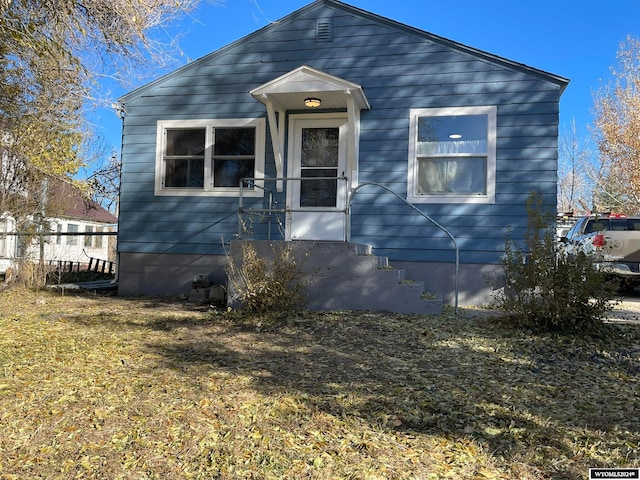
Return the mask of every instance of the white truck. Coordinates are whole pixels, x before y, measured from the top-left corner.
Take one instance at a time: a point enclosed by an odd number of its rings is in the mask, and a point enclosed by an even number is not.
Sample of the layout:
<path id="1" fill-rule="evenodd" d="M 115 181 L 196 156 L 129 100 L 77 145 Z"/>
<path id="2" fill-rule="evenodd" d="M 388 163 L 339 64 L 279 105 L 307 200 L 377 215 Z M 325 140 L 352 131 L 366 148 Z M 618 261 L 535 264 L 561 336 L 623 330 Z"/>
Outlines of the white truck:
<path id="1" fill-rule="evenodd" d="M 581 252 L 593 258 L 596 266 L 605 271 L 620 282 L 620 290 L 630 290 L 640 285 L 640 216 L 629 216 L 614 214 L 599 214 L 586 216 L 578 220 L 565 236 L 560 239 L 561 244 L 560 251 L 567 255 L 577 254 Z"/>

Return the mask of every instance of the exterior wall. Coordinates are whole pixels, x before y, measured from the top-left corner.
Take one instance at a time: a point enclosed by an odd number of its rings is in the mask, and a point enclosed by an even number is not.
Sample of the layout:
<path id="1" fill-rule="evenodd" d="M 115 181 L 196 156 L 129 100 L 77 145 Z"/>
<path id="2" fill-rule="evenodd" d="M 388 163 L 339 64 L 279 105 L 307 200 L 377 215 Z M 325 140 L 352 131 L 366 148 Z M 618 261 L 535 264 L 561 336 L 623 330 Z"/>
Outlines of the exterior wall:
<path id="1" fill-rule="evenodd" d="M 45 262 L 70 262 L 88 264 L 91 257 L 102 260 L 115 261 L 114 242 L 112 236 L 101 236 L 101 241 L 95 241 L 98 237 L 94 236 L 90 239 L 83 235 L 73 236 L 61 236 L 51 235 L 45 237 L 43 256 Z M 14 222 L 7 218 L 5 226 L 0 222 L 0 259 L 0 273 L 4 272 L 16 262 L 21 256 L 38 260 L 40 256 L 40 247 L 37 239 L 24 251 L 20 253 L 18 236 L 12 235 L 2 236 L 2 232 L 15 232 Z M 76 225 L 79 233 L 87 232 L 87 227 L 91 227 L 95 233 L 97 227 L 104 232 L 112 231 L 113 227 L 97 222 L 88 222 L 81 220 L 57 219 L 51 222 L 54 232 L 58 227 L 60 232 L 69 232 L 69 225 Z"/>
<path id="2" fill-rule="evenodd" d="M 200 274 L 209 275 L 209 279 L 212 284 L 226 284 L 226 275 L 224 269 L 227 262 L 227 255 L 192 255 L 129 253 L 120 253 L 118 272 L 118 294 L 123 296 L 146 295 L 161 295 L 189 293 L 195 275 Z"/>
<path id="3" fill-rule="evenodd" d="M 0 274 L 4 274 L 8 268 L 10 268 L 17 252 L 16 237 L 6 235 L 2 235 L 14 231 L 14 221 L 9 218 L 0 219 Z"/>
<path id="4" fill-rule="evenodd" d="M 188 294 L 195 276 L 201 274 L 208 275 L 211 284 L 226 285 L 225 267 L 227 263 L 227 255 L 172 255 L 132 254 L 122 253 L 120 257 L 118 293 L 123 296 L 146 295 Z M 486 305 L 494 302 L 493 291 L 487 282 L 488 278 L 500 279 L 503 270 L 497 265 L 488 265 L 462 264 L 459 271 L 459 296 L 458 300 L 460 305 Z M 393 262 L 393 267 L 406 269 L 408 279 L 423 282 L 427 292 L 445 292 L 444 302 L 453 305 L 455 300 L 455 269 L 453 264 L 432 262 Z"/>
<path id="5" fill-rule="evenodd" d="M 107 235 L 89 237 L 85 235 L 71 236 L 57 236 L 53 235 L 47 237 L 44 251 L 45 261 L 70 261 L 84 263 L 89 263 L 89 257 L 101 260 L 115 261 L 113 236 Z M 69 232 L 69 225 L 73 225 L 77 227 L 79 233 L 87 233 L 89 228 L 95 233 L 97 228 L 104 232 L 113 232 L 113 227 L 101 223 L 78 220 L 66 219 L 60 219 L 53 222 L 54 225 L 58 226 L 60 232 Z M 38 247 L 32 247 L 32 251 L 39 252 Z"/>
<path id="6" fill-rule="evenodd" d="M 473 106 L 497 106 L 497 133 L 496 204 L 422 204 L 417 207 L 449 230 L 459 243 L 461 263 L 476 271 L 497 264 L 507 236 L 521 237 L 526 225 L 525 201 L 533 189 L 543 194 L 547 206 L 555 209 L 556 193 L 558 106 L 562 86 L 539 74 L 463 48 L 370 15 L 357 15 L 351 10 L 318 1 L 281 20 L 134 93 L 122 99 L 125 109 L 119 236 L 120 265 L 137 255 L 221 255 L 237 230 L 237 198 L 153 197 L 157 121 L 174 119 L 266 117 L 265 107 L 250 96 L 248 91 L 304 64 L 361 85 L 373 109 L 361 112 L 359 182 L 380 182 L 404 197 L 407 193 L 407 176 L 410 108 Z M 375 254 L 389 257 L 392 262 L 434 262 L 451 264 L 455 259 L 449 238 L 391 195 L 367 186 L 354 199 L 351 241 L 373 245 Z M 320 18 L 332 21 L 333 41 L 316 43 L 316 21 Z M 269 135 L 266 148 L 266 176 L 276 176 Z M 265 206 L 261 200 L 253 200 L 255 205 Z"/>

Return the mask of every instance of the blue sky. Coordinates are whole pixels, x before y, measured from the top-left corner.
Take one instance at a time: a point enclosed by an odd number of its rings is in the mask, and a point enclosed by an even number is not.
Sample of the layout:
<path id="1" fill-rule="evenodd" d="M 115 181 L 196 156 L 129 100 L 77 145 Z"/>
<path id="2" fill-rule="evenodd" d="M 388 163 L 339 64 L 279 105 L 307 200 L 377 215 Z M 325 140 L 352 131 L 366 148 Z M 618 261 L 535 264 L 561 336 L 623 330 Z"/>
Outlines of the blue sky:
<path id="1" fill-rule="evenodd" d="M 349 4 L 469 46 L 570 79 L 570 83 L 561 100 L 561 129 L 568 128 L 573 119 L 579 131 L 586 138 L 587 128 L 592 122 L 593 95 L 600 87 L 611 79 L 610 67 L 615 64 L 619 44 L 627 35 L 640 36 L 640 0 L 537 0 L 533 2 L 522 0 L 458 0 L 454 1 L 432 0 L 348 0 Z M 169 32 L 182 34 L 179 43 L 183 52 L 182 63 L 202 57 L 308 4 L 312 0 L 227 0 L 217 6 L 204 2 L 190 17 L 186 17 Z M 102 111 L 97 121 L 102 125 L 105 138 L 118 150 L 121 130 L 120 122 L 112 111 Z M 114 95 L 124 94 L 127 90 L 115 90 Z"/>

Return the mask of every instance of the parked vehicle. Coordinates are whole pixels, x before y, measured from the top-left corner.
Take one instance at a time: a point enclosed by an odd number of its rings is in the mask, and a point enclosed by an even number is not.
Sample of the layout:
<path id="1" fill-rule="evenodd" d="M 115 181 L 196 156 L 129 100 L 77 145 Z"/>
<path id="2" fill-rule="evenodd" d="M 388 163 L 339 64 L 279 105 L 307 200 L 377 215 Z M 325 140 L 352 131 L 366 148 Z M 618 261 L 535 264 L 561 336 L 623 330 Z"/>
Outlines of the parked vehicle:
<path id="1" fill-rule="evenodd" d="M 586 216 L 578 220 L 565 236 L 561 238 L 560 251 L 568 256 L 583 253 L 593 258 L 597 268 L 603 269 L 613 277 L 620 281 L 620 288 L 624 290 L 630 290 L 640 285 L 640 216 L 628 216 L 616 214 L 600 214 Z"/>
<path id="2" fill-rule="evenodd" d="M 558 212 L 556 220 L 556 229 L 557 239 L 560 240 L 564 237 L 566 237 L 568 233 L 575 224 L 579 217 L 574 216 L 573 212 Z"/>

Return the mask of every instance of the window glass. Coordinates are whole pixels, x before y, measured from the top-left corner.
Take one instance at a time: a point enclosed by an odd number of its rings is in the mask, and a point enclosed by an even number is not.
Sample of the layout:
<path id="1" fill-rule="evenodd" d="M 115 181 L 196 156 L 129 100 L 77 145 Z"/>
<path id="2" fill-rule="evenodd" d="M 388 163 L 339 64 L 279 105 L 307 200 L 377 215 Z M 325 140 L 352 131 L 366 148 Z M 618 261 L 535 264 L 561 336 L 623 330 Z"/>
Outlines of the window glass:
<path id="1" fill-rule="evenodd" d="M 315 180 L 302 180 L 300 188 L 300 207 L 336 207 L 337 203 L 337 180 L 329 178 L 323 178 Z M 302 178 L 327 177 L 337 177 L 337 169 L 304 169 L 302 172 Z"/>
<path id="2" fill-rule="evenodd" d="M 418 160 L 418 194 L 427 193 L 431 194 L 458 193 L 482 195 L 486 194 L 486 157 L 445 158 L 438 157 L 434 158 L 422 158 Z"/>
<path id="3" fill-rule="evenodd" d="M 201 128 L 197 129 L 168 129 L 166 132 L 166 156 L 204 156 L 205 136 L 205 129 Z"/>
<path id="4" fill-rule="evenodd" d="M 301 165 L 303 169 L 306 167 L 337 167 L 339 154 L 339 128 L 302 128 L 302 152 Z"/>
<path id="5" fill-rule="evenodd" d="M 487 115 L 450 115 L 448 116 L 420 117 L 418 121 L 418 136 L 417 143 L 418 171 L 417 194 L 447 194 L 447 193 L 486 195 Z"/>
<path id="6" fill-rule="evenodd" d="M 582 223 L 583 223 L 582 220 L 578 220 L 570 229 L 566 235 L 567 239 L 571 240 L 570 239 L 574 236 L 578 234 L 577 233 L 581 227 Z"/>
<path id="7" fill-rule="evenodd" d="M 204 159 L 167 159 L 166 166 L 166 171 L 165 186 L 169 188 L 203 188 L 204 182 Z"/>
<path id="8" fill-rule="evenodd" d="M 240 188 L 239 183 L 241 178 L 262 178 L 264 174 L 264 156 L 266 119 L 163 120 L 158 122 L 158 141 L 156 151 L 156 176 L 155 195 L 238 196 Z M 265 193 L 248 182 L 242 189 L 249 196 L 261 196 Z"/>
<path id="9" fill-rule="evenodd" d="M 338 173 L 339 149 L 339 128 L 332 127 L 328 128 L 302 128 L 301 177 L 311 179 L 301 181 L 300 188 L 300 207 L 337 207 L 337 180 L 329 178 L 313 180 L 310 178 L 325 177 L 337 177 Z"/>
<path id="10" fill-rule="evenodd" d="M 610 230 L 609 225 L 609 221 L 605 219 L 599 219 L 597 220 L 589 220 L 586 228 L 585 229 L 585 233 L 589 233 L 601 231 Z"/>
<path id="11" fill-rule="evenodd" d="M 253 160 L 214 159 L 214 187 L 239 187 L 240 179 L 254 177 L 254 164 Z"/>
<path id="12" fill-rule="evenodd" d="M 86 235 L 84 238 L 84 246 L 89 247 L 91 247 L 93 243 L 93 236 L 91 235 Z M 92 233 L 93 231 L 93 226 L 85 226 L 85 233 Z"/>
<path id="13" fill-rule="evenodd" d="M 167 129 L 166 134 L 165 161 L 166 161 L 164 186 L 168 188 L 204 188 L 204 162 L 206 129 L 202 128 L 194 129 Z"/>
<path id="14" fill-rule="evenodd" d="M 68 236 L 67 237 L 67 245 L 74 246 L 78 244 L 78 236 L 76 235 L 70 235 Z M 67 233 L 78 233 L 79 231 L 79 226 L 76 224 L 68 224 L 67 227 Z"/>
<path id="15" fill-rule="evenodd" d="M 232 155 L 253 156 L 255 148 L 255 128 L 215 128 L 215 140 L 214 155 Z"/>
<path id="16" fill-rule="evenodd" d="M 489 106 L 461 107 L 412 109 L 410 127 L 411 141 L 409 151 L 408 184 L 408 200 L 417 203 L 495 203 L 496 136 L 497 108 Z"/>
<path id="17" fill-rule="evenodd" d="M 447 116 L 419 117 L 418 122 L 418 154 L 433 155 L 445 154 L 480 153 L 487 154 L 487 115 L 460 115 L 458 116 Z"/>
<path id="18" fill-rule="evenodd" d="M 97 248 L 102 248 L 103 244 L 102 238 L 104 238 L 100 235 L 96 235 L 95 239 L 94 240 L 94 247 Z M 95 229 L 96 233 L 101 233 L 103 232 L 103 228 L 101 227 L 96 227 Z"/>
<path id="19" fill-rule="evenodd" d="M 246 177 L 254 177 L 255 165 L 255 128 L 216 128 L 214 131 L 214 151 L 213 162 L 214 166 L 213 173 L 214 177 L 213 181 L 214 187 L 239 187 L 240 179 Z"/>

